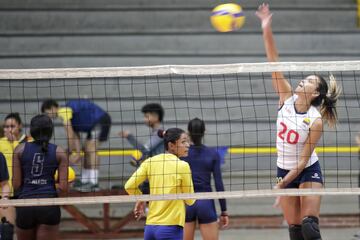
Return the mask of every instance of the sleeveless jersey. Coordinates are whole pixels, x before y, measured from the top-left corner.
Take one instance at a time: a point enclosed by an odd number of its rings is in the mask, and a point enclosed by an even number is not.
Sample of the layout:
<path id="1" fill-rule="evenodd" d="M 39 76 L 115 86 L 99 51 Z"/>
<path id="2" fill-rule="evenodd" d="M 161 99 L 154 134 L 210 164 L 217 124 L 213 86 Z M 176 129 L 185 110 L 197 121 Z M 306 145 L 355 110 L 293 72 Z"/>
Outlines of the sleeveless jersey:
<path id="1" fill-rule="evenodd" d="M 92 129 L 100 119 L 102 117 L 107 113 L 97 105 L 88 100 L 84 99 L 80 99 L 78 100 L 72 100 L 66 103 L 66 107 L 67 107 L 71 108 L 73 112 L 72 113 L 71 123 L 73 128 L 75 132 L 90 132 Z"/>
<path id="2" fill-rule="evenodd" d="M 27 198 L 32 196 L 36 196 L 43 195 L 51 197 L 56 196 L 55 180 L 54 177 L 55 172 L 58 168 L 58 162 L 56 158 L 56 150 L 57 146 L 49 143 L 48 148 L 48 152 L 46 153 L 43 152 L 40 145 L 36 143 L 26 143 L 20 160 L 22 171 L 22 185 L 17 197 L 21 198 Z"/>
<path id="3" fill-rule="evenodd" d="M 277 166 L 282 169 L 291 170 L 297 167 L 297 165 L 300 159 L 300 155 L 303 151 L 305 142 L 308 137 L 310 128 L 316 119 L 321 118 L 321 115 L 317 109 L 313 106 L 309 108 L 308 112 L 304 113 L 298 113 L 295 109 L 295 102 L 298 97 L 297 95 L 293 95 L 284 102 L 283 106 L 279 109 L 277 119 L 277 143 L 276 141 L 278 158 L 277 159 Z M 318 157 L 314 149 L 306 166 L 308 167 L 318 161 Z"/>

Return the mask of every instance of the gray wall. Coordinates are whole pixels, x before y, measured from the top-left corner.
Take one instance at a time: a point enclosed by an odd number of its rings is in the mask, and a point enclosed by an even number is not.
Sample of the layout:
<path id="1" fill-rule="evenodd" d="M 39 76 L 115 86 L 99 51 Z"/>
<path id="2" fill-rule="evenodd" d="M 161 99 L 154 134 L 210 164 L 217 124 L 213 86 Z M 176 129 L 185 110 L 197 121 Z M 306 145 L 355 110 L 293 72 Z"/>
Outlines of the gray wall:
<path id="1" fill-rule="evenodd" d="M 210 25 L 209 17 L 211 9 L 221 1 L 195 0 L 191 1 L 169 0 L 125 0 L 83 1 L 5 0 L 0 2 L 0 68 L 34 68 L 132 66 L 167 64 L 201 64 L 247 62 L 265 62 L 265 58 L 259 21 L 255 18 L 254 13 L 260 1 L 248 0 L 241 2 L 246 18 L 246 25 L 241 29 L 231 33 L 223 34 L 216 32 Z M 159 102 L 164 105 L 166 112 L 164 127 L 178 126 L 185 128 L 187 121 L 195 116 L 203 118 L 207 123 L 206 143 L 213 146 L 223 145 L 242 146 L 274 146 L 277 99 L 271 88 L 268 75 L 254 74 L 250 80 L 248 75 L 239 77 L 229 76 L 215 78 L 210 83 L 208 77 L 197 79 L 193 77 L 170 77 L 139 79 L 108 79 L 16 81 L 0 81 L 1 119 L 10 111 L 19 111 L 27 124 L 33 115 L 39 112 L 39 105 L 44 98 L 52 97 L 63 103 L 69 98 L 90 98 L 111 113 L 114 122 L 110 140 L 102 148 L 129 148 L 129 144 L 118 137 L 116 133 L 124 128 L 136 133 L 141 139 L 146 141 L 149 131 L 142 123 L 141 106 L 148 102 Z M 302 1 L 275 0 L 270 2 L 274 15 L 274 32 L 282 61 L 354 60 L 359 58 L 359 31 L 356 27 L 356 6 L 353 0 L 332 0 Z M 326 129 L 320 144 L 326 146 L 332 145 L 346 146 L 353 145 L 354 136 L 359 129 L 359 94 L 358 73 L 335 73 L 343 87 L 343 93 L 338 106 L 340 122 L 337 131 Z M 228 156 L 224 170 L 274 169 L 274 156 L 255 156 L 254 161 L 246 155 Z M 326 168 L 358 169 L 356 153 L 327 157 Z M 107 161 L 116 161 L 128 175 L 133 169 L 127 169 L 128 158 L 105 158 L 104 168 L 108 167 Z M 58 121 L 55 133 L 55 142 L 65 146 L 65 134 Z M 294 87 L 301 78 L 301 74 L 292 74 L 290 78 Z M 105 169 L 106 174 L 117 175 L 119 170 Z"/>

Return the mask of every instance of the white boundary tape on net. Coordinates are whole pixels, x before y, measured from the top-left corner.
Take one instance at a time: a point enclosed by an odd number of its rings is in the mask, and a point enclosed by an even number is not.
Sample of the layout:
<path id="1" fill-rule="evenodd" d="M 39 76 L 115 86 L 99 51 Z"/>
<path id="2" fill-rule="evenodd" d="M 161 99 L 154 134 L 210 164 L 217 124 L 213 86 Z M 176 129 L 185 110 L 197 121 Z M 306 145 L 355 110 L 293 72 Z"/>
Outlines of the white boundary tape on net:
<path id="1" fill-rule="evenodd" d="M 116 67 L 94 68 L 62 68 L 40 69 L 0 69 L 0 79 L 52 79 L 75 78 L 98 78 L 121 77 L 161 76 L 162 75 L 176 74 L 181 75 L 208 75 L 225 74 L 250 73 L 285 72 L 315 72 L 354 71 L 360 71 L 360 61 L 330 61 L 328 62 L 285 62 L 263 63 L 248 63 L 226 64 L 200 65 L 166 65 L 152 66 L 130 67 Z"/>
<path id="2" fill-rule="evenodd" d="M 288 189 L 250 190 L 240 191 L 212 192 L 204 193 L 182 194 L 149 195 L 126 195 L 104 196 L 82 197 L 49 198 L 30 199 L 0 200 L 0 207 L 15 206 L 35 206 L 58 205 L 83 205 L 88 204 L 111 203 L 126 203 L 140 201 L 153 201 L 168 200 L 191 199 L 220 199 L 224 198 L 228 199 L 255 198 L 286 196 L 311 196 L 315 195 L 324 196 L 353 196 L 360 195 L 360 188 L 329 188 L 325 189 Z"/>

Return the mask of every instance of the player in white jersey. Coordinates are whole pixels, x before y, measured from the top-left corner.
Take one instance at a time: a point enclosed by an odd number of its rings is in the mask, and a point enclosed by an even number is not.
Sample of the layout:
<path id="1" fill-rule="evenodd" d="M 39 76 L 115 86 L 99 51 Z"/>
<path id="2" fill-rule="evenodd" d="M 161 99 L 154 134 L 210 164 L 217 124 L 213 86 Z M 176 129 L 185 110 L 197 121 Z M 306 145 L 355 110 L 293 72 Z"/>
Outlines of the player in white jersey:
<path id="1" fill-rule="evenodd" d="M 278 170 L 276 188 L 322 188 L 322 178 L 321 169 L 314 149 L 323 132 L 323 120 L 327 122 L 331 127 L 335 126 L 337 118 L 336 107 L 336 102 L 340 92 L 334 77 L 330 75 L 330 82 L 329 86 L 322 76 L 315 75 L 311 75 L 300 81 L 294 91 L 282 72 L 274 72 L 272 75 L 272 84 L 279 97 L 279 108 L 277 122 L 277 142 L 278 158 L 277 162 Z M 287 197 L 281 197 L 279 202 L 283 212 L 284 217 L 289 225 L 289 234 L 291 240 L 321 240 L 321 236 L 319 226 L 320 196 L 306 196 L 298 197 L 291 196 Z M 272 33 L 271 23 L 272 19 L 272 15 L 267 4 L 261 4 L 256 14 L 261 22 L 266 53 L 267 57 L 270 62 L 274 62 L 278 61 L 278 55 Z M 316 109 L 320 106 L 320 112 Z"/>

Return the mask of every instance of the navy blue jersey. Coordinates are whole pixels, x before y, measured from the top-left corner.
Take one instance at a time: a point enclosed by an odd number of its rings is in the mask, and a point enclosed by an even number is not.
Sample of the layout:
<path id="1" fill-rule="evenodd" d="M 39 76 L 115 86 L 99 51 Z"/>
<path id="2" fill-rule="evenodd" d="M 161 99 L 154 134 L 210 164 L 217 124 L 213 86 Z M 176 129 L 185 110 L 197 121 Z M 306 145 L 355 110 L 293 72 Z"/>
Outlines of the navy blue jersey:
<path id="1" fill-rule="evenodd" d="M 58 162 L 56 158 L 56 152 L 57 146 L 49 143 L 48 148 L 48 152 L 44 153 L 40 144 L 33 142 L 29 142 L 31 143 L 26 143 L 22 154 L 20 158 L 20 162 L 22 171 L 22 184 L 18 196 L 20 198 L 27 198 L 33 196 L 46 196 L 51 197 L 57 195 L 55 185 L 55 181 L 54 176 L 55 172 L 58 168 Z"/>
<path id="2" fill-rule="evenodd" d="M 3 153 L 0 152 L 0 182 L 4 181 L 8 181 L 9 180 L 9 176 L 8 169 L 5 157 L 3 154 Z"/>
<path id="3" fill-rule="evenodd" d="M 195 192 L 212 192 L 211 183 L 211 173 L 214 177 L 216 191 L 224 191 L 224 187 L 222 179 L 221 170 L 220 166 L 221 162 L 219 154 L 215 150 L 204 145 L 197 146 L 191 145 L 189 149 L 188 157 L 182 159 L 189 163 L 191 169 L 194 188 Z M 224 198 L 219 200 L 222 211 L 226 211 L 226 202 Z"/>
<path id="4" fill-rule="evenodd" d="M 71 120 L 72 126 L 75 132 L 90 132 L 93 128 L 106 113 L 106 112 L 97 105 L 88 100 L 84 99 L 80 99 L 78 100 L 72 100 L 66 103 L 66 107 L 67 107 L 71 108 L 73 112 L 72 114 L 72 118 Z"/>

